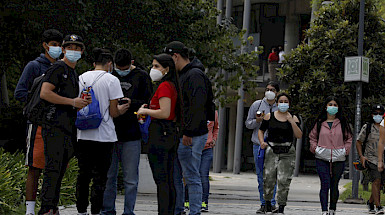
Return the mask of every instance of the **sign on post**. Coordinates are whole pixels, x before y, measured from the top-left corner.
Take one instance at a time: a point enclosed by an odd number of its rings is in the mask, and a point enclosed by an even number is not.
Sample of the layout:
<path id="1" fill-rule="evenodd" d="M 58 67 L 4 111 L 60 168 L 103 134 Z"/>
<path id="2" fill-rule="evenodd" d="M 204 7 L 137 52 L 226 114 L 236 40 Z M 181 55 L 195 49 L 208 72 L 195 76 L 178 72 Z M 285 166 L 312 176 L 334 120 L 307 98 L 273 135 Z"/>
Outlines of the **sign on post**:
<path id="1" fill-rule="evenodd" d="M 345 57 L 345 70 L 344 81 L 347 82 L 358 81 L 362 81 L 368 83 L 369 81 L 369 58 L 360 56 L 356 56 L 358 57 Z"/>

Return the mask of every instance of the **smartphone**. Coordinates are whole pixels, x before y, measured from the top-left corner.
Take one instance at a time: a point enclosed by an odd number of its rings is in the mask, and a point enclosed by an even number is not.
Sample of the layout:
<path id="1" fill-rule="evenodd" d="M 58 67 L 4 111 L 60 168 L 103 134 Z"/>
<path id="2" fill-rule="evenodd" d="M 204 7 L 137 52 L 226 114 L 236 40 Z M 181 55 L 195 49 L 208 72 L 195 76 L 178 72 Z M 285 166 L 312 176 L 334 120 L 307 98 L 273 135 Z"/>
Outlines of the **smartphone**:
<path id="1" fill-rule="evenodd" d="M 120 100 L 119 101 L 119 105 L 127 104 L 128 102 L 128 100 L 124 99 Z"/>

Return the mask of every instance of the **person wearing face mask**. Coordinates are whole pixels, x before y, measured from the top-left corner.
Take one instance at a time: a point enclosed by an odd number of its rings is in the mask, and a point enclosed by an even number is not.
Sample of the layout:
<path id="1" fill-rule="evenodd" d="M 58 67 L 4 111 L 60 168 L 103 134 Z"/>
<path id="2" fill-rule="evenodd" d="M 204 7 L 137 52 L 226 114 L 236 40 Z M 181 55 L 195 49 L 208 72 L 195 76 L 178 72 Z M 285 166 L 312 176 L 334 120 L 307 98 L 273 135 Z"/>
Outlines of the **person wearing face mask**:
<path id="1" fill-rule="evenodd" d="M 291 99 L 289 95 L 285 93 L 280 93 L 277 97 L 278 110 L 267 114 L 264 117 L 258 132 L 258 137 L 262 149 L 265 149 L 265 157 L 263 174 L 264 184 L 263 183 L 264 191 L 264 198 L 266 201 L 266 212 L 272 212 L 271 203 L 269 200 L 273 198 L 275 186 L 277 183 L 277 201 L 279 205 L 277 213 L 279 214 L 283 214 L 287 201 L 288 194 L 293 173 L 295 165 L 295 159 L 296 155 L 295 148 L 293 144 L 293 138 L 302 138 L 302 133 L 297 116 L 293 116 L 288 110 L 291 104 Z M 265 140 L 265 134 L 267 130 L 269 134 Z"/>
<path id="2" fill-rule="evenodd" d="M 112 151 L 114 144 L 118 139 L 115 130 L 115 126 L 112 119 L 126 112 L 128 104 L 120 105 L 124 107 L 118 107 L 118 100 L 124 96 L 121 88 L 119 79 L 109 73 L 113 65 L 113 57 L 110 51 L 106 49 L 94 48 L 93 51 L 95 69 L 84 73 L 79 78 L 79 95 L 85 87 L 92 85 L 92 89 L 95 95 L 95 99 L 99 101 L 99 107 L 103 118 L 98 128 L 83 130 L 79 130 L 77 135 L 78 143 L 76 149 L 76 155 L 79 167 L 76 188 L 76 205 L 79 215 L 87 215 L 87 208 L 89 203 L 90 183 L 92 179 L 91 196 L 90 200 L 91 204 L 91 214 L 99 214 L 103 205 L 103 196 L 107 179 L 107 175 L 111 162 Z"/>
<path id="3" fill-rule="evenodd" d="M 118 109 L 123 114 L 118 117 L 114 118 L 114 123 L 118 141 L 114 143 L 111 164 L 107 174 L 107 179 L 106 189 L 104 193 L 103 208 L 101 214 L 116 214 L 115 203 L 117 192 L 117 181 L 120 163 L 123 175 L 124 191 L 125 198 L 124 203 L 124 214 L 134 214 L 134 209 L 136 200 L 139 176 L 139 172 L 138 168 L 140 159 L 141 149 L 141 135 L 137 118 L 134 112 L 138 110 L 141 106 L 149 101 L 153 92 L 152 88 L 152 84 L 148 73 L 133 65 L 132 54 L 128 49 L 122 48 L 116 51 L 114 58 L 115 67 L 111 74 L 119 79 L 121 88 L 123 92 L 124 98 L 120 99 Z"/>
<path id="4" fill-rule="evenodd" d="M 158 214 L 163 215 L 174 215 L 176 196 L 173 176 L 174 168 L 174 161 L 176 157 L 177 148 L 179 143 L 177 131 L 176 123 L 181 121 L 181 101 L 178 77 L 172 57 L 166 54 L 155 55 L 152 65 L 150 76 L 153 81 L 160 83 L 152 98 L 148 109 L 145 103 L 138 111 L 138 115 L 145 115 L 151 118 L 151 123 L 149 127 L 149 143 L 150 147 L 148 157 L 154 180 L 157 186 Z"/>
<path id="5" fill-rule="evenodd" d="M 279 84 L 271 80 L 266 86 L 265 91 L 265 96 L 263 99 L 255 101 L 250 107 L 248 113 L 247 120 L 246 118 L 245 124 L 246 128 L 253 130 L 251 141 L 253 142 L 253 152 L 255 164 L 256 172 L 258 179 L 258 188 L 260 196 L 260 202 L 261 206 L 256 213 L 259 214 L 265 214 L 266 204 L 265 200 L 263 197 L 263 170 L 257 164 L 258 160 L 258 156 L 260 152 L 260 143 L 258 139 L 258 131 L 260 127 L 264 117 L 267 114 L 278 110 L 278 107 L 276 103 L 276 93 L 280 91 Z M 276 189 L 274 189 L 273 197 L 270 202 L 271 202 L 272 210 L 274 213 L 277 209 L 275 205 L 276 205 L 275 197 Z"/>
<path id="6" fill-rule="evenodd" d="M 43 183 L 41 193 L 41 208 L 38 214 L 59 214 L 58 205 L 60 193 L 61 182 L 69 161 L 74 156 L 74 145 L 76 142 L 76 135 L 77 131 L 75 125 L 77 110 L 86 106 L 91 102 L 91 98 L 79 98 L 79 89 L 78 76 L 75 70 L 76 63 L 80 58 L 85 48 L 83 40 L 80 36 L 72 34 L 65 37 L 62 44 L 62 51 L 64 54 L 64 59 L 55 63 L 47 70 L 43 80 L 40 95 L 41 99 L 45 102 L 45 112 L 42 121 L 42 135 L 44 143 L 45 161 L 45 170 L 43 176 Z"/>
<path id="7" fill-rule="evenodd" d="M 383 119 L 384 109 L 383 105 L 374 105 L 371 110 L 371 113 L 369 122 L 364 124 L 357 138 L 356 146 L 359 157 L 362 164 L 364 168 L 367 168 L 368 172 L 369 181 L 372 182 L 372 191 L 371 196 L 367 203 L 369 209 L 369 213 L 384 214 L 384 210 L 380 202 L 380 194 L 381 184 L 385 179 L 385 172 L 379 172 L 377 167 L 378 161 L 378 144 L 380 136 L 380 124 Z M 374 205 L 376 205 L 376 210 L 374 206 Z M 380 159 L 383 160 L 383 158 Z"/>
<path id="8" fill-rule="evenodd" d="M 16 99 L 22 102 L 27 102 L 28 91 L 31 89 L 34 79 L 46 73 L 47 69 L 57 60 L 61 53 L 61 43 L 63 39 L 63 35 L 58 31 L 54 29 L 45 30 L 42 36 L 42 46 L 44 49 L 44 55 L 43 53 L 34 60 L 29 62 L 24 69 L 16 87 L 14 95 Z M 41 126 L 34 125 L 28 121 L 27 132 L 27 154 L 26 165 L 28 166 L 28 170 L 26 184 L 26 215 L 35 215 L 34 211 L 35 207 L 38 184 L 38 180 L 44 167 L 44 145 L 41 133 Z"/>
<path id="9" fill-rule="evenodd" d="M 315 155 L 317 172 L 320 178 L 321 185 L 320 194 L 320 200 L 322 211 L 322 215 L 335 215 L 336 207 L 339 196 L 338 184 L 343 173 L 345 165 L 346 155 L 348 155 L 352 144 L 352 133 L 347 120 L 343 115 L 344 111 L 340 102 L 335 96 L 328 96 L 322 106 L 322 110 L 316 120 L 312 130 L 309 135 L 310 143 L 310 151 Z M 329 189 L 330 191 L 330 205 L 328 209 L 328 203 Z"/>

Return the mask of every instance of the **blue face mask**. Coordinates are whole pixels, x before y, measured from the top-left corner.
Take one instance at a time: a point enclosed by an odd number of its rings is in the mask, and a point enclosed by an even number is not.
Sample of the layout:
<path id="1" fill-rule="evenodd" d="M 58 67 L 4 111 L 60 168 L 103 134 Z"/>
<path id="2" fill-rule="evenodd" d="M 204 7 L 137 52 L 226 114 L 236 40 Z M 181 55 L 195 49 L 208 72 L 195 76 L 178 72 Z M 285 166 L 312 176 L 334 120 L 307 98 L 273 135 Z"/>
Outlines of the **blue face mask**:
<path id="1" fill-rule="evenodd" d="M 373 119 L 375 122 L 376 123 L 380 123 L 383 119 L 384 118 L 380 115 L 375 115 L 374 114 Z"/>
<path id="2" fill-rule="evenodd" d="M 289 104 L 287 103 L 278 103 L 278 110 L 283 113 L 286 112 L 289 108 Z"/>
<path id="3" fill-rule="evenodd" d="M 66 51 L 65 57 L 71 62 L 74 63 L 78 61 L 81 57 L 81 51 L 67 50 Z"/>
<path id="4" fill-rule="evenodd" d="M 338 112 L 338 107 L 332 106 L 328 106 L 327 108 L 327 112 L 331 115 L 333 116 L 334 115 Z"/>
<path id="5" fill-rule="evenodd" d="M 115 71 L 122 77 L 127 76 L 129 74 L 131 70 L 130 69 L 126 70 L 122 70 L 115 68 Z"/>
<path id="6" fill-rule="evenodd" d="M 51 57 L 54 59 L 60 58 L 58 57 L 60 56 L 62 52 L 62 48 L 59 46 L 48 46 L 49 48 L 48 53 L 50 56 Z"/>

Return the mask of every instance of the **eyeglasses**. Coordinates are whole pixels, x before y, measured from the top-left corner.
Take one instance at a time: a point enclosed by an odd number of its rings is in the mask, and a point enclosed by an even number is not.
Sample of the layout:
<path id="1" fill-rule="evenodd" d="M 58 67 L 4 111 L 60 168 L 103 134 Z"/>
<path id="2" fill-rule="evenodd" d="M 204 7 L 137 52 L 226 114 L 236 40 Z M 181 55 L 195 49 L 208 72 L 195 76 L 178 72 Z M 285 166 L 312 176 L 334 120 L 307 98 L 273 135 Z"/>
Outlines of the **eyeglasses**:
<path id="1" fill-rule="evenodd" d="M 269 91 L 276 92 L 276 89 L 273 88 L 273 89 L 266 88 L 265 91 L 265 92 Z"/>

